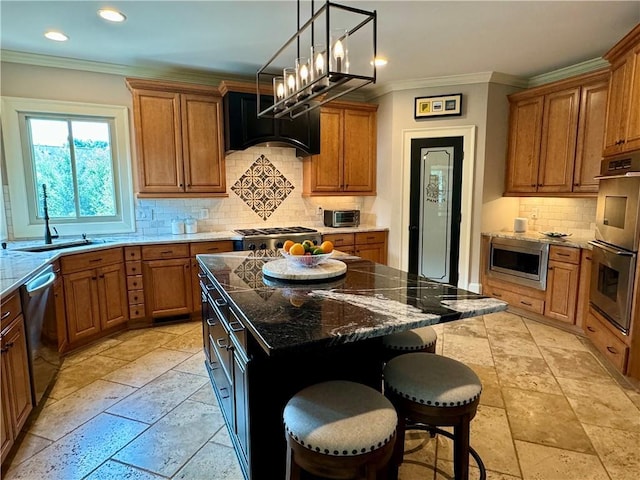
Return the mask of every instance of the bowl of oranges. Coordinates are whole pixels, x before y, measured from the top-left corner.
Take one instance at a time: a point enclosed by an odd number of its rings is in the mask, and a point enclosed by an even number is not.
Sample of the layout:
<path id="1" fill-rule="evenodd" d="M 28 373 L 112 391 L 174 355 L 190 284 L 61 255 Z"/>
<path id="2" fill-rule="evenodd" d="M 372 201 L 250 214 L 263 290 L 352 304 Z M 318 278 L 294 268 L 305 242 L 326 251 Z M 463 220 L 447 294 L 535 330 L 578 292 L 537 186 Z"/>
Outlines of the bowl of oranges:
<path id="1" fill-rule="evenodd" d="M 284 242 L 281 252 L 282 256 L 286 259 L 289 265 L 296 267 L 314 267 L 327 261 L 333 255 L 333 245 L 331 241 L 326 241 L 319 245 L 315 245 L 312 241 L 308 240 L 298 243 L 288 240 Z"/>

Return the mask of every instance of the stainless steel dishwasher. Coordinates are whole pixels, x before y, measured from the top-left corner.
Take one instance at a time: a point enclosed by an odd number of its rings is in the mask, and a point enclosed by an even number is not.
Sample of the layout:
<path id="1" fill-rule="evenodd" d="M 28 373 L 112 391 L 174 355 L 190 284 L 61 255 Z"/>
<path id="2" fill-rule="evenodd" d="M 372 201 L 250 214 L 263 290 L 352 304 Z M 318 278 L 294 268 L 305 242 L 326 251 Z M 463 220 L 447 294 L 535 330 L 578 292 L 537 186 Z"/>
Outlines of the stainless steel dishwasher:
<path id="1" fill-rule="evenodd" d="M 34 405 L 38 405 L 48 387 L 54 380 L 59 370 L 60 364 L 60 357 L 58 349 L 58 339 L 54 300 L 51 289 L 56 278 L 53 267 L 50 266 L 26 282 L 20 290 L 27 335 L 27 345 L 29 353 L 29 366 L 31 374 Z"/>

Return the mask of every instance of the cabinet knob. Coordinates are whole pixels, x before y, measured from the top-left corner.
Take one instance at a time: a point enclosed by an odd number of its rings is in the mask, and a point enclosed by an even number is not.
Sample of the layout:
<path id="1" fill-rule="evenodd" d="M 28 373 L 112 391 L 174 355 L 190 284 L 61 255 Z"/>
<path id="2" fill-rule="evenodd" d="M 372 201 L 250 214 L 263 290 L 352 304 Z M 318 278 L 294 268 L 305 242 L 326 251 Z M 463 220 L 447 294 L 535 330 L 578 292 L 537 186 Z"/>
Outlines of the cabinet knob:
<path id="1" fill-rule="evenodd" d="M 535 188 L 536 186 L 536 184 L 531 184 L 531 187 Z"/>
<path id="2" fill-rule="evenodd" d="M 614 348 L 610 346 L 608 346 L 606 347 L 607 351 L 608 351 L 613 354 L 618 354 L 617 350 Z"/>
<path id="3" fill-rule="evenodd" d="M 587 330 L 589 330 L 591 332 L 596 332 L 596 331 L 593 327 L 589 326 L 587 326 Z"/>
<path id="4" fill-rule="evenodd" d="M 579 187 L 581 185 L 579 183 L 575 183 L 573 184 L 575 187 Z"/>
<path id="5" fill-rule="evenodd" d="M 549 272 L 550 271 L 553 270 L 553 267 L 548 267 Z"/>

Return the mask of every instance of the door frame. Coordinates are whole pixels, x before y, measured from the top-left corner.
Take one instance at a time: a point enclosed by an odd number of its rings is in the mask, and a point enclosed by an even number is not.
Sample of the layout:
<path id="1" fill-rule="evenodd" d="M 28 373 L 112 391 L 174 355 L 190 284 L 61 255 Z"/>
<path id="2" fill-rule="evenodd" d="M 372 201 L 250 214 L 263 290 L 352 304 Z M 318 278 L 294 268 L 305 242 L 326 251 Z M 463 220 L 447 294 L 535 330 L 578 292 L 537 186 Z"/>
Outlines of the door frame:
<path id="1" fill-rule="evenodd" d="M 468 289 L 469 287 L 471 251 L 473 247 L 471 235 L 473 219 L 474 175 L 475 170 L 476 142 L 477 127 L 473 125 L 463 126 L 435 127 L 403 130 L 402 175 L 402 192 L 400 246 L 400 255 L 401 267 L 408 272 L 409 260 L 409 238 L 411 166 L 411 143 L 413 139 L 448 137 L 463 137 L 463 159 L 461 205 L 460 242 L 458 265 L 459 276 L 457 286 Z"/>

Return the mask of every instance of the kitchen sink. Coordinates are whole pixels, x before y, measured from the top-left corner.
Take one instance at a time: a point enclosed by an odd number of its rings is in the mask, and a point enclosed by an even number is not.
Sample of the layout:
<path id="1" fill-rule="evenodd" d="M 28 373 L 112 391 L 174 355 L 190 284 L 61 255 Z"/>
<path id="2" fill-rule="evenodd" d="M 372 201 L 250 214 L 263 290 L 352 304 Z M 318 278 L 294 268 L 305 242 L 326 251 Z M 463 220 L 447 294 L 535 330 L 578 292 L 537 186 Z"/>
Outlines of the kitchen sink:
<path id="1" fill-rule="evenodd" d="M 48 244 L 31 246 L 27 247 L 17 248 L 15 250 L 27 252 L 45 252 L 50 251 L 70 248 L 94 244 L 99 243 L 106 243 L 102 240 L 82 239 L 77 240 Z"/>

